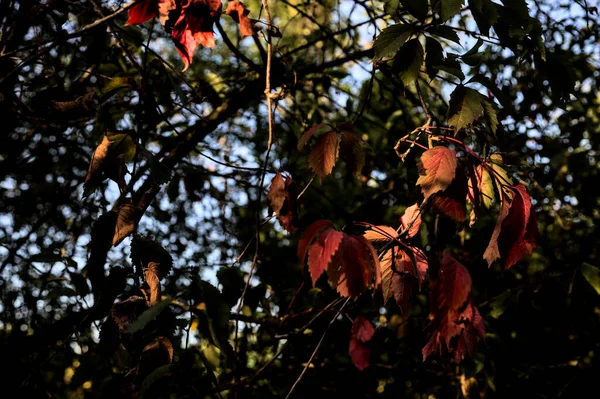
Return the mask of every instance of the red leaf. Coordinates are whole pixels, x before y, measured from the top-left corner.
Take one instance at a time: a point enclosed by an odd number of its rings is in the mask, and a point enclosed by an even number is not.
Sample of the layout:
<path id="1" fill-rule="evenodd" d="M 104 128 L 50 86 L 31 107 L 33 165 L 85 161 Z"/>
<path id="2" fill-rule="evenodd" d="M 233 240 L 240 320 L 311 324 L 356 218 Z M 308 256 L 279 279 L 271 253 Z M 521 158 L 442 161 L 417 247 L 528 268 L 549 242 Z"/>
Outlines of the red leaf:
<path id="1" fill-rule="evenodd" d="M 376 291 L 381 285 L 381 271 L 378 254 L 373 246 L 365 237 L 361 236 L 354 236 L 360 241 L 361 241 L 371 255 L 373 269 L 375 276 L 374 287 Z"/>
<path id="2" fill-rule="evenodd" d="M 298 230 L 294 224 L 297 215 L 296 202 L 296 196 L 292 189 L 292 178 L 288 176 L 284 176 L 278 172 L 273 179 L 270 186 L 267 198 L 272 209 L 283 228 L 293 234 Z"/>
<path id="3" fill-rule="evenodd" d="M 433 194 L 446 189 L 454 179 L 457 166 L 456 152 L 447 148 L 442 146 L 438 146 L 424 152 L 421 157 L 418 165 L 420 177 L 418 179 L 416 184 L 420 186 L 426 200 Z"/>
<path id="4" fill-rule="evenodd" d="M 460 222 L 464 221 L 466 216 L 466 197 L 468 192 L 468 188 L 466 178 L 462 170 L 458 169 L 458 173 L 455 173 L 455 177 L 451 184 L 443 191 L 438 193 L 435 197 L 432 198 L 431 205 L 434 210 L 446 216 L 455 221 Z"/>
<path id="5" fill-rule="evenodd" d="M 531 198 L 527 192 L 526 187 L 522 185 L 509 187 L 512 193 L 512 201 L 508 203 L 509 197 L 505 196 L 502 201 L 499 216 L 492 237 L 483 257 L 488 261 L 488 265 L 491 266 L 492 262 L 499 258 L 505 259 L 505 268 L 508 269 L 520 260 L 530 255 L 533 251 L 536 245 L 535 240 L 537 233 L 537 220 L 535 214 L 531 210 Z"/>
<path id="6" fill-rule="evenodd" d="M 439 282 L 442 288 L 447 303 L 445 304 L 453 311 L 457 311 L 464 305 L 468 298 L 471 290 L 472 281 L 468 270 L 447 252 L 444 252 L 442 259 L 442 265 L 439 272 Z"/>
<path id="7" fill-rule="evenodd" d="M 403 311 L 409 305 L 414 289 L 418 283 L 420 285 L 426 276 L 428 265 L 427 258 L 423 251 L 415 247 L 408 247 L 411 252 L 410 256 L 405 250 L 400 250 L 396 247 L 386 251 L 383 255 L 380 264 L 382 277 L 382 287 L 385 304 L 392 296 Z M 394 268 L 392 268 L 392 260 L 394 263 Z"/>
<path id="8" fill-rule="evenodd" d="M 336 254 L 327 269 L 328 276 L 332 286 L 336 287 L 340 295 L 348 297 L 355 297 L 364 292 L 371 280 L 371 270 L 367 255 L 368 250 L 363 243 L 360 236 L 344 235 L 343 239 Z"/>
<path id="9" fill-rule="evenodd" d="M 370 341 L 374 335 L 375 329 L 370 321 L 361 316 L 357 316 L 353 323 L 351 340 L 350 341 L 349 353 L 353 362 L 358 369 L 362 371 L 364 369 L 369 366 L 369 360 L 371 351 L 364 343 Z"/>
<path id="10" fill-rule="evenodd" d="M 421 216 L 418 204 L 414 204 L 406 209 L 400 220 L 403 232 L 410 226 L 406 238 L 410 238 L 415 236 L 418 232 L 421 224 Z"/>
<path id="11" fill-rule="evenodd" d="M 337 133 L 334 131 L 329 131 L 319 138 L 316 144 L 312 149 L 309 155 L 309 166 L 314 173 L 321 177 L 328 175 L 331 173 L 337 159 L 339 150 L 339 139 Z"/>
<path id="12" fill-rule="evenodd" d="M 205 47 L 211 48 L 215 46 L 213 27 L 214 22 L 218 17 L 221 11 L 222 5 L 221 0 L 183 0 L 180 16 L 175 23 L 171 34 L 175 42 L 177 51 L 178 51 L 184 63 L 184 71 L 188 68 L 192 61 L 193 55 L 199 43 Z"/>
<path id="13" fill-rule="evenodd" d="M 355 366 L 361 371 L 368 367 L 370 363 L 369 359 L 371 354 L 371 349 L 357 339 L 353 337 L 350 341 L 349 349 L 349 353 L 352 360 Z"/>
<path id="14" fill-rule="evenodd" d="M 323 272 L 324 272 L 334 255 L 337 251 L 344 236 L 344 234 L 333 229 L 329 229 L 320 234 L 316 242 L 314 242 L 309 251 L 308 260 L 309 271 L 314 285 Z"/>
<path id="15" fill-rule="evenodd" d="M 321 230 L 328 228 L 335 228 L 331 222 L 324 220 L 320 220 L 315 222 L 310 225 L 304 230 L 300 239 L 298 243 L 298 250 L 297 254 L 300 261 L 303 265 L 310 245 L 313 240 Z"/>
<path id="16" fill-rule="evenodd" d="M 324 123 L 320 123 L 313 126 L 303 133 L 298 141 L 298 143 L 297 147 L 298 151 L 302 150 L 302 149 L 313 135 L 323 127 L 325 126 L 329 126 L 328 124 Z"/>
<path id="17" fill-rule="evenodd" d="M 422 350 L 424 359 L 436 352 L 440 354 L 446 351 L 456 360 L 462 360 L 466 355 L 472 355 L 478 337 L 483 338 L 484 327 L 480 316 L 472 301 L 470 293 L 472 281 L 468 270 L 448 253 L 444 252 L 438 280 L 433 283 L 431 293 L 430 313 L 429 318 L 434 329 L 428 342 Z"/>
<path id="18" fill-rule="evenodd" d="M 129 17 L 126 23 L 126 25 L 140 24 L 146 22 L 158 15 L 163 26 L 168 18 L 168 14 L 170 10 L 174 10 L 176 7 L 174 0 L 142 0 L 129 9 Z"/>
<path id="19" fill-rule="evenodd" d="M 352 337 L 357 339 L 362 342 L 367 342 L 371 340 L 375 333 L 375 329 L 372 323 L 368 320 L 362 316 L 357 316 L 354 320 L 352 330 Z"/>
<path id="20" fill-rule="evenodd" d="M 238 1 L 230 1 L 228 5 L 225 13 L 233 18 L 232 19 L 240 25 L 240 32 L 242 37 L 252 36 L 256 33 L 253 25 L 251 20 L 248 15 L 250 11 L 246 9 L 243 3 Z"/>

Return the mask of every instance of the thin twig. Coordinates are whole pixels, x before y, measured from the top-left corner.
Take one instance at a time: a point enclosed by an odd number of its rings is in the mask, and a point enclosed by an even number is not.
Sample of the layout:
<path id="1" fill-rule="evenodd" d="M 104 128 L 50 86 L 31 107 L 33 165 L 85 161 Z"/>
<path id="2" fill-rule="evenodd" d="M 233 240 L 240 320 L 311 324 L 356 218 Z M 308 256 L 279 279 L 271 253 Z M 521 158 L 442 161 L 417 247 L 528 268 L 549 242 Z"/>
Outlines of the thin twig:
<path id="1" fill-rule="evenodd" d="M 291 395 L 295 388 L 299 383 L 303 377 L 312 362 L 322 343 L 327 333 L 335 321 L 349 302 L 351 298 L 348 298 L 340 308 L 332 319 L 323 333 L 317 345 L 311 355 L 303 370 L 291 388 L 286 397 L 288 399 Z"/>

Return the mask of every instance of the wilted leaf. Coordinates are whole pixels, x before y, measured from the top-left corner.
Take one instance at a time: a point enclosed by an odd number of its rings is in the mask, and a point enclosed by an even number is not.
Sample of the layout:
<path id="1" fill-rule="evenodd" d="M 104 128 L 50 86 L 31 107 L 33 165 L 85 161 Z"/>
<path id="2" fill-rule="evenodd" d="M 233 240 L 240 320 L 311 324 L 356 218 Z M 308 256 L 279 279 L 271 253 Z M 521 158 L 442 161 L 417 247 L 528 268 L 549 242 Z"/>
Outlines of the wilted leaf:
<path id="1" fill-rule="evenodd" d="M 109 148 L 112 143 L 105 134 L 101 143 L 97 147 L 92 156 L 89 167 L 88 172 L 85 179 L 84 188 L 84 197 L 88 195 L 102 180 L 103 165 L 107 156 Z"/>
<path id="2" fill-rule="evenodd" d="M 533 251 L 536 245 L 535 240 L 537 233 L 537 220 L 535 214 L 531 209 L 531 198 L 527 192 L 526 186 L 521 185 L 509 187 L 512 193 L 512 201 L 509 202 L 509 198 L 504 198 L 501 203 L 500 212 L 492 237 L 483 257 L 487 260 L 489 267 L 498 258 L 504 259 L 505 269 L 508 269 L 520 260 L 530 255 Z"/>
<path id="3" fill-rule="evenodd" d="M 308 264 L 309 270 L 312 280 L 314 286 L 321 275 L 326 269 L 338 249 L 341 242 L 345 234 L 332 229 L 328 229 L 320 234 L 309 250 L 308 257 Z"/>
<path id="4" fill-rule="evenodd" d="M 448 124 L 454 128 L 456 132 L 471 124 L 483 114 L 483 104 L 484 98 L 480 93 L 475 90 L 459 85 L 456 88 L 451 95 L 449 104 L 448 117 Z"/>
<path id="5" fill-rule="evenodd" d="M 417 181 L 416 185 L 421 186 L 421 190 L 426 200 L 433 194 L 446 190 L 455 178 L 457 166 L 456 152 L 445 147 L 441 146 L 437 146 L 423 153 L 418 163 L 419 173 L 420 175 Z"/>
<path id="6" fill-rule="evenodd" d="M 123 301 L 113 304 L 111 313 L 116 325 L 121 333 L 125 333 L 131 326 L 134 321 L 148 309 L 146 302 L 141 296 L 132 296 Z"/>
<path id="7" fill-rule="evenodd" d="M 424 51 L 418 39 L 412 39 L 404 44 L 400 50 L 395 56 L 392 68 L 396 73 L 400 74 L 401 79 L 405 86 L 407 86 L 415 82 L 419 75 L 424 58 Z"/>
<path id="8" fill-rule="evenodd" d="M 379 59 L 393 56 L 402 48 L 406 41 L 414 31 L 414 27 L 412 25 L 402 24 L 396 24 L 385 29 L 378 35 L 374 43 L 375 59 Z"/>
<path id="9" fill-rule="evenodd" d="M 229 1 L 225 14 L 231 16 L 235 22 L 239 23 L 240 27 L 240 33 L 242 37 L 251 36 L 255 34 L 255 30 L 251 20 L 247 15 L 251 12 L 246 9 L 243 3 L 238 1 Z"/>
<path id="10" fill-rule="evenodd" d="M 141 216 L 141 212 L 138 207 L 131 203 L 124 203 L 119 207 L 117 220 L 112 244 L 116 247 L 121 242 L 129 235 L 135 231 L 138 221 Z"/>
<path id="11" fill-rule="evenodd" d="M 311 150 L 309 157 L 309 166 L 314 173 L 321 177 L 329 175 L 332 171 L 338 156 L 339 148 L 339 141 L 338 134 L 334 131 L 329 131 L 319 138 L 315 146 Z"/>
<path id="12" fill-rule="evenodd" d="M 148 267 L 150 263 L 155 263 L 157 266 L 157 275 L 159 279 L 165 278 L 170 272 L 173 265 L 173 261 L 171 255 L 158 243 L 148 238 L 137 235 L 135 235 L 131 242 L 131 261 L 141 277 L 141 270 Z"/>
<path id="13" fill-rule="evenodd" d="M 171 341 L 167 338 L 163 336 L 159 336 L 144 347 L 140 357 L 138 368 L 137 380 L 144 379 L 152 372 L 160 367 L 171 364 L 173 360 L 173 347 Z"/>
<path id="14" fill-rule="evenodd" d="M 370 254 L 366 253 L 370 250 L 361 241 L 362 237 L 357 237 L 350 235 L 344 235 L 337 252 L 328 266 L 327 271 L 328 277 L 332 286 L 336 288 L 340 295 L 348 297 L 357 297 L 365 291 L 371 280 Z"/>
<path id="15" fill-rule="evenodd" d="M 581 266 L 581 270 L 582 274 L 590 285 L 594 288 L 600 296 L 600 270 L 596 267 L 584 262 Z"/>

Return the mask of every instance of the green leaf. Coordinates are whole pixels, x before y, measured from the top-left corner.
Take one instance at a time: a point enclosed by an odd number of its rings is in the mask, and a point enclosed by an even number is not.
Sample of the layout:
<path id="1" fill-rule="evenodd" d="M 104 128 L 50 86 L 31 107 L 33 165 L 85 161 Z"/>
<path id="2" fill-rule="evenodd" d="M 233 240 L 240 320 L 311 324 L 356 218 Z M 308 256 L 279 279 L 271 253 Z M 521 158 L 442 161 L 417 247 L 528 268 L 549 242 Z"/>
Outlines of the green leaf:
<path id="1" fill-rule="evenodd" d="M 474 19 L 481 33 L 487 36 L 491 27 L 497 22 L 499 16 L 495 5 L 489 0 L 469 0 L 470 9 Z"/>
<path id="2" fill-rule="evenodd" d="M 400 0 L 386 0 L 385 2 L 384 11 L 388 14 L 395 14 L 399 6 L 400 2 Z"/>
<path id="3" fill-rule="evenodd" d="M 600 296 L 600 269 L 590 264 L 584 262 L 581 266 L 581 270 L 582 274 L 590 285 L 594 288 Z"/>
<path id="4" fill-rule="evenodd" d="M 117 131 L 107 130 L 106 135 L 108 140 L 112 142 L 110 150 L 112 157 L 116 157 L 120 154 L 124 154 L 125 163 L 132 161 L 135 156 L 136 152 L 136 144 L 132 137 L 130 136 L 129 132 L 121 131 Z"/>
<path id="5" fill-rule="evenodd" d="M 457 132 L 468 125 L 472 123 L 481 116 L 483 112 L 482 97 L 480 93 L 475 90 L 459 85 L 451 95 L 450 99 L 448 117 L 448 124 L 456 129 L 454 130 Z"/>
<path id="6" fill-rule="evenodd" d="M 496 84 L 489 79 L 483 75 L 477 74 L 472 77 L 468 82 L 475 82 L 480 84 L 489 90 L 500 103 L 505 108 L 511 106 L 511 102 L 504 93 L 500 90 Z"/>
<path id="7" fill-rule="evenodd" d="M 461 81 L 465 79 L 465 76 L 461 69 L 460 63 L 455 59 L 446 58 L 443 63 L 437 66 L 438 69 L 445 72 L 453 75 L 460 79 Z"/>
<path id="8" fill-rule="evenodd" d="M 101 96 L 103 100 L 106 100 L 115 94 L 122 89 L 131 89 L 135 86 L 131 78 L 116 76 L 111 79 L 101 90 Z"/>
<path id="9" fill-rule="evenodd" d="M 484 43 L 483 40 L 479 39 L 478 39 L 475 45 L 469 50 L 464 54 L 462 56 L 463 60 L 466 56 L 467 57 L 477 54 L 479 49 L 483 44 Z"/>
<path id="10" fill-rule="evenodd" d="M 484 101 L 482 101 L 484 112 L 484 117 L 487 126 L 491 133 L 495 135 L 499 124 L 497 116 L 498 110 L 497 105 L 491 100 L 482 96 Z"/>
<path id="11" fill-rule="evenodd" d="M 429 32 L 434 35 L 451 41 L 456 43 L 460 45 L 460 39 L 458 36 L 457 32 L 452 28 L 448 26 L 444 25 L 441 25 L 439 26 Z"/>
<path id="12" fill-rule="evenodd" d="M 401 79 L 406 87 L 407 86 L 414 82 L 418 78 L 424 57 L 424 51 L 418 39 L 412 39 L 406 43 L 394 58 L 393 69 L 396 73 L 400 74 Z"/>
<path id="13" fill-rule="evenodd" d="M 414 27 L 412 25 L 402 24 L 397 24 L 384 29 L 376 39 L 374 45 L 375 59 L 379 59 L 394 56 L 403 46 L 406 41 L 414 31 Z"/>
<path id="14" fill-rule="evenodd" d="M 140 398 L 144 398 L 148 394 L 149 390 L 153 384 L 165 376 L 169 375 L 172 364 L 166 364 L 168 365 L 163 365 L 155 369 L 146 376 L 143 381 L 140 388 L 139 395 Z"/>
<path id="15" fill-rule="evenodd" d="M 172 170 L 168 167 L 161 163 L 159 159 L 151 152 L 144 148 L 140 146 L 139 150 L 142 156 L 147 160 L 151 170 L 151 176 L 157 184 L 161 185 L 166 183 L 170 181 L 172 176 Z"/>
<path id="16" fill-rule="evenodd" d="M 198 299 L 203 305 L 202 307 L 206 316 L 204 323 L 203 333 L 210 342 L 217 347 L 229 358 L 232 353 L 232 349 L 229 343 L 229 331 L 230 307 L 221 293 L 216 287 L 205 281 L 199 280 L 198 285 Z"/>
<path id="17" fill-rule="evenodd" d="M 436 75 L 438 71 L 437 66 L 441 64 L 444 60 L 443 49 L 439 41 L 427 36 L 425 50 L 426 54 L 425 59 L 426 70 L 430 79 L 433 79 Z"/>
<path id="18" fill-rule="evenodd" d="M 444 22 L 450 19 L 455 15 L 459 13 L 462 7 L 463 0 L 441 0 L 441 10 L 440 14 L 442 22 Z"/>
<path id="19" fill-rule="evenodd" d="M 494 153 L 489 156 L 489 161 L 491 161 L 491 165 L 494 172 L 493 177 L 496 183 L 500 197 L 502 196 L 501 186 L 506 185 L 512 185 L 513 182 L 511 178 L 503 167 L 504 163 L 502 155 L 498 153 Z"/>
<path id="20" fill-rule="evenodd" d="M 166 300 L 158 302 L 158 303 L 144 311 L 127 329 L 124 333 L 132 334 L 142 330 L 146 327 L 146 325 L 153 321 L 171 304 L 172 300 L 167 298 Z"/>
<path id="21" fill-rule="evenodd" d="M 400 0 L 400 1 L 404 7 L 408 12 L 419 20 L 423 21 L 427 18 L 428 10 L 428 0 Z"/>

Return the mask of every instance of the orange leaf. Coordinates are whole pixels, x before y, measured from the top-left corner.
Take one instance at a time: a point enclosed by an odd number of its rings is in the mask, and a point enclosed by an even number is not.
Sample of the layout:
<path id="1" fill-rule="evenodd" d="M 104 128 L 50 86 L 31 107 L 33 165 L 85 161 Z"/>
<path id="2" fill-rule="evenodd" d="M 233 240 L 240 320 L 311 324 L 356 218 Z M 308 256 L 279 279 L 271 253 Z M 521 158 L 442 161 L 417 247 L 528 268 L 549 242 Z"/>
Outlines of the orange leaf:
<path id="1" fill-rule="evenodd" d="M 419 172 L 420 176 L 417 181 L 416 185 L 420 186 L 425 199 L 438 192 L 446 190 L 453 180 L 454 180 L 457 166 L 456 152 L 447 148 L 442 146 L 438 146 L 426 151 L 422 155 L 418 164 Z"/>
<path id="2" fill-rule="evenodd" d="M 330 174 L 334 166 L 338 156 L 339 146 L 339 139 L 337 133 L 334 131 L 329 131 L 319 138 L 316 145 L 312 149 L 309 155 L 309 165 L 313 172 L 322 177 Z"/>
<path id="3" fill-rule="evenodd" d="M 241 36 L 244 37 L 255 35 L 255 29 L 250 18 L 249 19 L 248 15 L 250 11 L 246 9 L 243 3 L 238 1 L 229 1 L 225 14 L 231 16 L 235 22 L 239 23 Z"/>
<path id="4" fill-rule="evenodd" d="M 300 261 L 302 265 L 304 264 L 307 252 L 311 243 L 319 232 L 327 228 L 334 228 L 333 224 L 326 220 L 318 220 L 310 225 L 304 230 L 298 243 L 298 250 L 297 254 Z"/>
<path id="5" fill-rule="evenodd" d="M 326 269 L 335 254 L 338 250 L 340 244 L 345 234 L 332 229 L 328 229 L 319 235 L 317 239 L 310 248 L 308 256 L 308 262 L 309 270 L 312 280 L 314 286 L 321 275 Z"/>
<path id="6" fill-rule="evenodd" d="M 394 228 L 387 226 L 381 225 L 379 226 L 373 226 L 370 230 L 366 230 L 363 235 L 364 238 L 370 241 L 389 241 L 394 240 L 398 234 Z"/>

